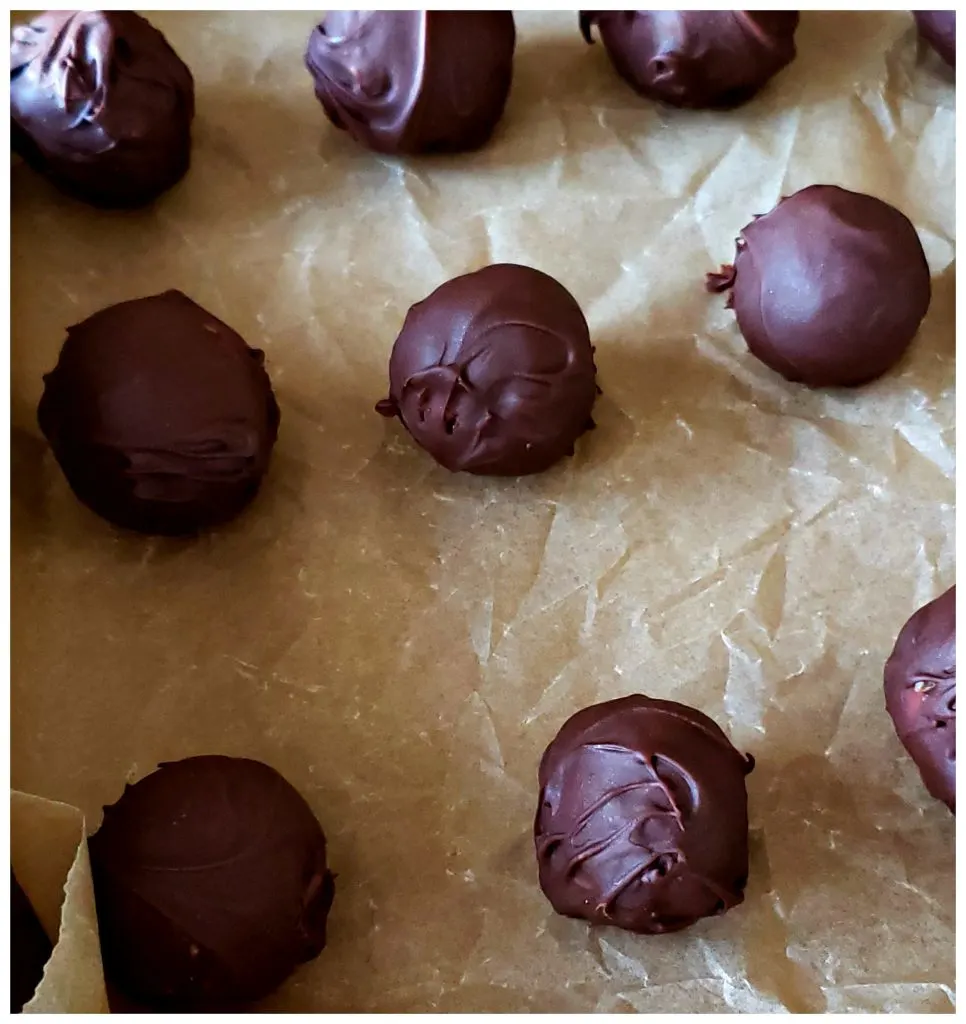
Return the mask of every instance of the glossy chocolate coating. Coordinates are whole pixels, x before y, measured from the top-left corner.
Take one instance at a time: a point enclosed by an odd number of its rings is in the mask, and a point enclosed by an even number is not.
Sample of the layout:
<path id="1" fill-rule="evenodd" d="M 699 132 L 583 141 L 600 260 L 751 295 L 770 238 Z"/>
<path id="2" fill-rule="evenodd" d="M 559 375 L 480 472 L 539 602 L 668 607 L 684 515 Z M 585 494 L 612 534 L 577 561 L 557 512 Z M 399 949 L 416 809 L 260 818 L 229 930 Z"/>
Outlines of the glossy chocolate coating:
<path id="1" fill-rule="evenodd" d="M 955 813 L 956 649 L 955 586 L 917 611 L 903 627 L 885 667 L 885 693 L 886 705 L 900 739 L 917 766 L 927 789 L 932 796 L 942 801 Z"/>
<path id="2" fill-rule="evenodd" d="M 132 11 L 93 12 L 49 11 L 13 29 L 11 48 L 11 110 L 16 150 L 64 191 L 98 206 L 129 207 L 145 204 L 176 183 L 187 171 L 190 157 L 190 128 L 194 113 L 194 83 L 190 72 L 157 29 Z"/>
<path id="3" fill-rule="evenodd" d="M 11 1013 L 20 1013 L 26 1003 L 32 999 L 41 980 L 47 962 L 52 952 L 52 945 L 26 895 L 11 869 L 11 924 L 9 933 L 11 946 Z"/>
<path id="4" fill-rule="evenodd" d="M 946 64 L 955 69 L 956 43 L 956 13 L 953 9 L 946 11 L 913 11 L 919 35 L 931 46 Z"/>
<path id="5" fill-rule="evenodd" d="M 519 476 L 543 471 L 574 450 L 575 440 L 592 425 L 591 412 L 596 395 L 596 371 L 587 323 L 575 299 L 556 280 L 532 268 L 510 264 L 495 264 L 446 282 L 409 311 L 390 358 L 390 396 L 376 406 L 386 416 L 398 415 L 415 440 L 446 469 L 484 475 Z"/>
<path id="6" fill-rule="evenodd" d="M 740 232 L 734 264 L 706 277 L 709 291 L 732 290 L 728 305 L 734 307 L 739 327 L 752 353 L 786 379 L 815 387 L 862 385 L 880 376 L 898 363 L 911 343 L 928 308 L 931 296 L 930 270 L 913 223 L 895 208 L 877 198 L 828 185 L 813 185 L 783 199 L 769 214 L 757 217 Z"/>
<path id="7" fill-rule="evenodd" d="M 796 56 L 794 35 L 799 19 L 798 11 L 581 11 L 580 28 L 587 42 L 591 43 L 594 24 L 617 72 L 640 94 L 675 106 L 691 108 L 731 108 L 747 101 Z"/>
<path id="8" fill-rule="evenodd" d="M 633 695 L 585 708 L 567 721 L 544 753 L 539 770 L 540 796 L 534 827 L 540 886 L 558 913 L 642 933 L 662 933 L 680 930 L 707 916 L 720 914 L 742 902 L 748 875 L 748 815 L 745 777 L 755 765 L 752 757 L 740 755 L 717 725 L 701 712 L 676 702 Z"/>
<path id="9" fill-rule="evenodd" d="M 232 518 L 252 499 L 266 470 L 277 433 L 279 414 L 261 352 L 250 348 L 237 333 L 178 291 L 111 305 L 69 329 L 56 368 L 44 377 L 45 387 L 38 411 L 39 424 L 78 499 L 116 525 L 147 533 L 185 535 Z"/>
<path id="10" fill-rule="evenodd" d="M 309 38 L 305 61 L 314 81 L 316 94 L 331 121 L 365 146 L 388 155 L 473 150 L 485 144 L 503 113 L 511 83 L 516 28 L 510 11 L 330 11 Z"/>
<path id="11" fill-rule="evenodd" d="M 316 957 L 325 946 L 327 917 L 334 893 L 333 877 L 327 868 L 325 835 L 307 803 L 277 771 L 255 760 L 208 755 L 165 764 L 126 791 L 117 803 L 106 808 L 102 825 L 89 842 L 105 975 L 128 997 L 154 1010 L 211 1011 L 237 1008 L 264 997 L 280 985 L 298 965 Z"/>

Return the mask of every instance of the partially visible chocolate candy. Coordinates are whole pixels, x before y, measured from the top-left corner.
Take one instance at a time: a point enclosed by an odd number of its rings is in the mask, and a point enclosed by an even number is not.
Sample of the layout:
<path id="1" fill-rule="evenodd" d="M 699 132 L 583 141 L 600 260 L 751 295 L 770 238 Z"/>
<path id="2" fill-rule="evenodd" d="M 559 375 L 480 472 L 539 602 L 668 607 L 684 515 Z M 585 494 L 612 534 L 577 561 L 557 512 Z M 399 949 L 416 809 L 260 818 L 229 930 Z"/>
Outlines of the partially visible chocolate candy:
<path id="1" fill-rule="evenodd" d="M 818 387 L 862 385 L 884 374 L 902 358 L 916 334 L 931 302 L 930 270 L 917 232 L 907 217 L 883 200 L 830 185 L 813 185 L 783 199 L 769 214 L 757 217 L 740 231 L 734 264 L 706 276 L 709 291 L 731 291 L 728 304 L 734 308 L 739 327 L 752 353 L 788 380 Z"/>
<path id="2" fill-rule="evenodd" d="M 63 191 L 102 207 L 135 207 L 151 201 L 178 181 L 188 169 L 191 144 L 190 128 L 194 113 L 194 83 L 190 72 L 158 30 L 133 11 L 48 11 L 13 29 L 11 47 L 11 111 L 15 149 Z"/>
<path id="3" fill-rule="evenodd" d="M 397 154 L 473 150 L 488 141 L 504 110 L 511 84 L 515 34 L 513 15 L 508 11 L 329 11 L 310 37 L 305 58 L 317 95 L 331 121 L 362 144 L 382 153 Z"/>
<path id="4" fill-rule="evenodd" d="M 398 416 L 415 440 L 446 469 L 484 475 L 518 476 L 543 471 L 574 450 L 576 439 L 593 425 L 591 413 L 597 391 L 594 358 L 587 323 L 576 300 L 555 279 L 530 267 L 497 263 L 447 281 L 409 311 L 389 358 L 390 396 L 376 406 L 384 416 Z"/>
<path id="5" fill-rule="evenodd" d="M 206 1012 L 239 1009 L 269 994 L 299 965 L 318 956 L 325 945 L 327 916 L 334 896 L 334 880 L 327 867 L 325 835 L 307 803 L 275 769 L 253 760 L 208 754 L 165 764 L 133 786 L 128 786 L 118 802 L 106 808 L 102 825 L 89 841 L 102 952 L 107 980 L 131 1000 L 153 1010 Z"/>
<path id="6" fill-rule="evenodd" d="M 956 43 L 956 10 L 945 11 L 912 11 L 920 37 L 930 45 L 947 65 L 955 69 Z"/>
<path id="7" fill-rule="evenodd" d="M 711 718 L 681 703 L 634 695 L 588 707 L 569 718 L 544 753 L 539 770 L 540 790 L 534 828 L 540 885 L 557 913 L 642 933 L 662 933 L 680 930 L 707 916 L 723 913 L 742 902 L 749 869 L 746 776 L 755 765 L 750 755 L 741 755 Z"/>
<path id="8" fill-rule="evenodd" d="M 587 42 L 591 43 L 594 24 L 618 74 L 640 94 L 680 107 L 701 108 L 731 108 L 748 101 L 766 82 L 796 57 L 794 35 L 800 18 L 797 11 L 581 11 L 580 28 Z"/>
<path id="9" fill-rule="evenodd" d="M 180 292 L 171 291 L 110 306 L 69 329 L 56 366 L 46 377 L 37 418 L 72 489 L 80 500 L 98 514 L 119 526 L 151 534 L 189 534 L 233 518 L 254 496 L 267 469 L 280 417 L 261 351 L 250 348 L 236 332 Z"/>
<path id="10" fill-rule="evenodd" d="M 918 610 L 908 621 L 899 634 L 893 651 L 885 666 L 884 681 L 886 706 L 901 741 L 917 766 L 927 789 L 933 797 L 944 802 L 955 814 L 956 770 L 956 628 L 955 585 L 942 595 Z"/>

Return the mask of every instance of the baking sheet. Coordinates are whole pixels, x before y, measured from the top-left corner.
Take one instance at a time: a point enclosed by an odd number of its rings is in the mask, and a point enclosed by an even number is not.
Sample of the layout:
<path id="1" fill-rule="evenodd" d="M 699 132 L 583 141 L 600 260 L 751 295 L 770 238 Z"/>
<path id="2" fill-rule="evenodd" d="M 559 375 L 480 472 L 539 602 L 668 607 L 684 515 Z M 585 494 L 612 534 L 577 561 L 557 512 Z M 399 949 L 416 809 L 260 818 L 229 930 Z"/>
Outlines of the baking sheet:
<path id="1" fill-rule="evenodd" d="M 337 886 L 328 949 L 265 1005 L 278 1010 L 409 1011 L 951 1010 L 954 999 L 954 818 L 926 795 L 884 712 L 880 670 L 903 621 L 954 581 L 954 88 L 950 74 L 920 49 L 904 12 L 803 12 L 798 59 L 751 105 L 729 114 L 667 111 L 634 96 L 578 35 L 575 12 L 521 13 L 512 100 L 493 144 L 477 155 L 396 161 L 364 151 L 326 122 L 300 60 L 312 13 L 149 13 L 193 70 L 199 91 L 194 164 L 187 180 L 149 211 L 103 215 L 60 197 L 19 164 L 12 180 L 12 758 L 13 785 L 82 807 L 93 829 L 103 805 L 162 760 L 215 751 L 264 759 L 282 771 L 310 801 L 329 835 Z M 264 350 L 283 413 L 272 469 L 256 505 L 236 523 L 191 543 L 115 532 L 74 501 L 35 426 L 35 406 L 68 326 L 108 303 L 179 287 Z M 531 835 L 539 755 L 564 719 L 584 704 L 636 691 L 683 700 L 712 715 L 759 764 L 749 781 L 753 854 L 745 905 L 674 936 L 643 938 L 555 917 L 537 887 Z M 408 307 L 449 277 L 497 260 L 527 263 L 554 275 L 578 298 L 592 327 L 603 394 L 575 458 L 536 479 L 487 480 L 448 475 L 371 408 L 385 394 L 387 356 Z M 731 258 L 736 231 L 786 193 L 815 182 L 836 183 L 890 200 L 916 223 L 934 275 L 933 305 L 907 360 L 884 380 L 856 392 L 811 392 L 783 382 L 748 355 L 722 298 L 704 295 L 702 274 Z"/>

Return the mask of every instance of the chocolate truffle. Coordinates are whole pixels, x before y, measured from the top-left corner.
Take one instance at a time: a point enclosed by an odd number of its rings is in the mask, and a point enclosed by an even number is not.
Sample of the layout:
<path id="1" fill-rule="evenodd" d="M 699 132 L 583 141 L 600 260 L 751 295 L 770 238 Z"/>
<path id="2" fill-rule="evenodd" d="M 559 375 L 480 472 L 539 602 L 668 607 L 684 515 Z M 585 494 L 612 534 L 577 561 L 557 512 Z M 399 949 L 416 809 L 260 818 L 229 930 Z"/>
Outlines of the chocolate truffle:
<path id="1" fill-rule="evenodd" d="M 927 789 L 932 796 L 942 801 L 955 813 L 956 647 L 955 586 L 917 611 L 899 633 L 894 649 L 885 666 L 884 679 L 886 706 L 901 741 L 917 766 Z"/>
<path id="2" fill-rule="evenodd" d="M 194 112 L 194 87 L 191 73 L 156 28 L 132 11 L 49 11 L 13 29 L 11 48 L 11 109 L 16 150 L 63 191 L 102 207 L 133 207 L 149 202 L 177 182 L 189 168 L 190 130 Z"/>
<path id="3" fill-rule="evenodd" d="M 308 804 L 276 770 L 255 760 L 209 755 L 168 763 L 126 790 L 118 802 L 106 808 L 101 826 L 89 843 L 105 975 L 126 996 L 152 1009 L 174 1011 L 213 1011 L 241 1007 L 271 993 L 302 963 L 315 958 L 325 946 L 326 920 L 334 895 L 333 877 L 326 867 L 326 839 Z"/>
<path id="4" fill-rule="evenodd" d="M 277 433 L 279 413 L 260 350 L 251 349 L 237 333 L 180 292 L 171 291 L 110 306 L 69 329 L 56 368 L 47 376 L 38 412 L 39 424 L 78 499 L 118 526 L 153 534 L 188 534 L 232 518 L 252 499 L 266 470 Z"/>
<path id="5" fill-rule="evenodd" d="M 678 107 L 695 108 L 731 108 L 748 101 L 773 76 L 792 61 L 796 55 L 794 35 L 799 19 L 798 11 L 580 11 L 580 29 L 589 44 L 594 24 L 618 74 L 640 94 Z"/>
<path id="6" fill-rule="evenodd" d="M 567 721 L 544 753 L 539 770 L 540 793 L 534 828 L 540 886 L 558 913 L 636 932 L 654 934 L 680 930 L 707 916 L 720 914 L 742 902 L 748 875 L 748 816 L 745 778 L 755 764 L 750 755 L 740 755 L 717 725 L 701 712 L 676 702 L 633 695 L 585 708 Z"/>
<path id="7" fill-rule="evenodd" d="M 912 12 L 916 22 L 919 36 L 931 46 L 946 64 L 955 69 L 956 33 L 956 10 L 947 11 L 916 11 Z"/>
<path id="8" fill-rule="evenodd" d="M 576 439 L 592 425 L 591 412 L 596 394 L 596 371 L 587 323 L 575 299 L 555 279 L 530 267 L 497 263 L 446 282 L 409 311 L 389 358 L 390 396 L 376 406 L 384 416 L 397 415 L 416 441 L 447 469 L 483 475 L 514 476 L 541 472 L 573 452 Z"/>
<path id="9" fill-rule="evenodd" d="M 709 291 L 732 290 L 727 304 L 735 310 L 739 327 L 752 353 L 786 379 L 815 387 L 863 385 L 890 370 L 905 354 L 928 308 L 931 295 L 930 273 L 919 237 L 907 216 L 877 198 L 828 185 L 812 185 L 784 199 L 766 216 L 758 216 L 740 232 L 734 264 L 706 276 Z"/>
<path id="10" fill-rule="evenodd" d="M 11 953 L 11 1013 L 20 1013 L 26 1003 L 32 999 L 41 980 L 47 962 L 52 952 L 52 945 L 26 895 L 11 869 L 11 926 L 10 931 Z"/>
<path id="11" fill-rule="evenodd" d="M 330 11 L 310 36 L 305 59 L 315 84 L 316 94 L 331 121 L 365 146 L 386 154 L 402 154 L 473 150 L 488 141 L 504 110 L 511 84 L 515 29 L 511 11 Z"/>

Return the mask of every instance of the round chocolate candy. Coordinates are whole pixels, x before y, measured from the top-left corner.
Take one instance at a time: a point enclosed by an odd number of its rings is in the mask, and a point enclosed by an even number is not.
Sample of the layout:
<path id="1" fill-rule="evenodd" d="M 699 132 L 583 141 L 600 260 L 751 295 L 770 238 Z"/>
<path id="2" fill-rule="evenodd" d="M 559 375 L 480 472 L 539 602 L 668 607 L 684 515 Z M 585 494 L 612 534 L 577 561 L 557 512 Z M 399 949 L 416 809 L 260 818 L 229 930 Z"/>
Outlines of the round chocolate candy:
<path id="1" fill-rule="evenodd" d="M 239 513 L 257 493 L 277 435 L 279 413 L 260 350 L 251 349 L 237 333 L 179 291 L 113 304 L 69 329 L 55 369 L 46 376 L 37 418 L 74 493 L 89 508 L 119 526 L 150 534 L 189 534 L 225 521 Z"/>
<path id="2" fill-rule="evenodd" d="M 325 835 L 307 803 L 276 770 L 254 760 L 208 754 L 166 764 L 126 790 L 118 802 L 106 808 L 102 825 L 89 841 L 102 952 L 107 979 L 128 998 L 152 1010 L 207 1012 L 237 1009 L 268 995 L 300 964 L 316 957 L 325 946 L 327 916 L 334 896 L 333 876 L 327 868 Z"/>
<path id="3" fill-rule="evenodd" d="M 177 182 L 188 170 L 191 145 L 191 125 L 194 114 L 194 86 L 191 73 L 157 29 L 132 11 L 48 11 L 13 29 L 11 47 L 11 112 L 15 150 L 63 191 L 102 207 L 131 207 L 146 204 Z"/>
<path id="4" fill-rule="evenodd" d="M 753 354 L 787 379 L 814 387 L 862 385 L 884 374 L 903 357 L 928 309 L 931 296 L 930 272 L 921 243 L 913 225 L 901 212 L 878 198 L 829 185 L 813 185 L 781 200 L 770 213 L 757 217 L 740 232 L 734 264 L 706 276 L 709 291 L 731 290 L 728 305 L 734 307 L 739 328 Z"/>
<path id="5" fill-rule="evenodd" d="M 532 268 L 511 264 L 495 264 L 446 282 L 410 309 L 389 360 L 390 396 L 376 406 L 384 416 L 398 416 L 415 440 L 447 469 L 485 475 L 514 476 L 541 472 L 572 452 L 577 438 L 593 425 L 591 411 L 596 395 L 596 371 L 587 323 L 574 297 L 556 280 Z"/>
<path id="6" fill-rule="evenodd" d="M 908 621 L 899 634 L 893 651 L 885 666 L 884 681 L 886 706 L 901 741 L 917 766 L 928 792 L 955 812 L 956 773 L 955 769 L 956 691 L 956 628 L 955 585 L 942 595 L 918 610 Z"/>
<path id="7" fill-rule="evenodd" d="M 748 815 L 745 777 L 755 765 L 750 755 L 740 754 L 710 717 L 680 703 L 634 695 L 588 707 L 569 718 L 544 753 L 539 770 L 540 791 L 534 829 L 540 885 L 557 913 L 642 933 L 662 933 L 680 930 L 707 916 L 720 914 L 742 902 L 748 875 Z"/>
<path id="8" fill-rule="evenodd" d="M 331 121 L 361 143 L 381 153 L 398 154 L 472 150 L 487 142 L 504 111 L 511 83 L 515 35 L 514 17 L 510 11 L 330 11 L 310 36 L 305 59 L 315 85 L 316 94 Z"/>
<path id="9" fill-rule="evenodd" d="M 794 36 L 799 20 L 798 11 L 580 11 L 580 29 L 589 44 L 595 26 L 618 74 L 640 94 L 675 106 L 693 108 L 731 108 L 747 101 L 796 56 Z"/>

